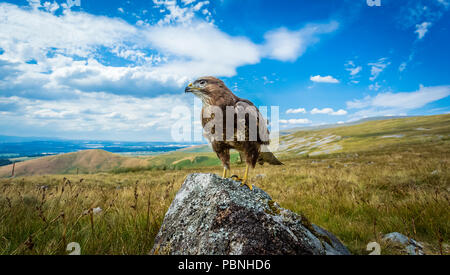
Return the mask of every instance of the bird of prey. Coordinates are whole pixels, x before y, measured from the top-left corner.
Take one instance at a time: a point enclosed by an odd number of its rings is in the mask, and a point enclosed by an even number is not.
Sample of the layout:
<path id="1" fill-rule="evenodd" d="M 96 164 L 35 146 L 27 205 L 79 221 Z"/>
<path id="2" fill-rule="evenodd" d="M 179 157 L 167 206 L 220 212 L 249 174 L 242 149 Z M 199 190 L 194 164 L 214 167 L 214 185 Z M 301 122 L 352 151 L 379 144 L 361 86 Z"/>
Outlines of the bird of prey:
<path id="1" fill-rule="evenodd" d="M 269 132 L 267 128 L 267 123 L 253 103 L 248 100 L 240 98 L 233 94 L 220 79 L 210 76 L 202 77 L 191 83 L 185 89 L 185 93 L 192 93 L 201 99 L 203 104 L 202 110 L 201 121 L 205 136 L 211 144 L 213 150 L 221 161 L 224 167 L 223 174 L 224 178 L 231 175 L 230 166 L 230 149 L 236 149 L 240 154 L 240 156 L 245 158 L 246 166 L 244 177 L 240 179 L 237 175 L 230 176 L 247 186 L 252 190 L 252 185 L 248 183 L 248 177 L 249 167 L 254 168 L 257 162 L 261 164 L 265 162 L 275 165 L 280 165 L 282 164 L 272 153 L 265 150 L 261 151 L 262 146 L 269 144 Z"/>

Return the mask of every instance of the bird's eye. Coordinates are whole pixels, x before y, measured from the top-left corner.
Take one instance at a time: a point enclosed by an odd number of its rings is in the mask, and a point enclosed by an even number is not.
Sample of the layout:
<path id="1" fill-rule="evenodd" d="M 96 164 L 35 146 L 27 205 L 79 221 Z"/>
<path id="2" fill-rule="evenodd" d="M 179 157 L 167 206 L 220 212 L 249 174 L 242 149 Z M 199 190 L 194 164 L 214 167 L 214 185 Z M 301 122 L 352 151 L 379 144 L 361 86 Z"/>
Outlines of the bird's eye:
<path id="1" fill-rule="evenodd" d="M 201 85 L 203 85 L 207 82 L 203 80 L 198 83 Z"/>

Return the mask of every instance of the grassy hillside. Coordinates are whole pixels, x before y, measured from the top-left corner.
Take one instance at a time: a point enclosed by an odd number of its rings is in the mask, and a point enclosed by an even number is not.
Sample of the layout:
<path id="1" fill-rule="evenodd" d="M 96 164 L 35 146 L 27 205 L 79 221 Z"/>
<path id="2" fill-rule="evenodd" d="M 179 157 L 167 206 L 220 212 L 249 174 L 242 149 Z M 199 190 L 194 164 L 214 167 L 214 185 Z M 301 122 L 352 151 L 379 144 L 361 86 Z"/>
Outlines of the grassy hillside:
<path id="1" fill-rule="evenodd" d="M 127 157 L 96 149 L 94 150 L 86 150 L 77 152 L 58 155 L 43 157 L 16 163 L 15 168 L 15 176 L 53 174 L 72 174 L 76 173 L 78 168 L 79 173 L 84 173 L 105 171 L 109 171 L 118 167 L 127 167 L 148 166 L 148 159 Z M 12 165 L 9 165 L 0 167 L 0 177 L 7 177 L 11 175 Z"/>
<path id="2" fill-rule="evenodd" d="M 378 150 L 387 146 L 438 141 L 447 141 L 450 137 L 450 115 L 439 115 L 437 116 L 415 117 L 368 121 L 357 125 L 345 126 L 314 130 L 304 130 L 282 135 L 278 149 L 275 153 L 280 159 L 300 158 L 341 153 L 354 153 L 359 151 Z M 16 176 L 51 174 L 65 174 L 76 173 L 77 167 L 81 173 L 92 173 L 110 171 L 121 173 L 151 170 L 184 169 L 188 168 L 218 166 L 220 162 L 212 151 L 209 145 L 199 145 L 159 155 L 140 157 L 127 157 L 100 150 L 89 150 L 72 153 L 40 158 L 26 161 L 16 164 Z M 7 177 L 11 175 L 12 165 L 0 167 L 0 177 Z M 239 159 L 238 154 L 232 150 L 231 162 L 236 163 Z"/>
<path id="3" fill-rule="evenodd" d="M 323 143 L 294 148 L 295 144 L 286 145 L 286 151 L 278 153 L 283 157 L 284 166 L 259 166 L 250 172 L 251 182 L 266 191 L 283 207 L 305 215 L 310 221 L 331 231 L 337 236 L 356 254 L 368 254 L 366 244 L 375 240 L 381 244 L 382 254 L 403 254 L 403 250 L 382 241 L 382 235 L 394 231 L 399 232 L 424 243 L 426 254 L 449 254 L 450 222 L 450 172 L 448 168 L 450 160 L 449 115 L 369 122 L 359 125 L 320 130 L 308 133 L 301 132 L 282 138 L 287 142 L 313 137 L 322 140 L 332 135 L 339 136 L 325 145 L 336 144 L 343 147 L 326 155 Z M 197 172 L 221 174 L 221 166 L 217 163 L 208 163 L 212 153 L 175 152 L 153 158 L 149 163 L 172 164 L 164 169 L 144 169 L 133 172 L 72 175 L 48 175 L 0 179 L 0 254 L 65 254 L 65 244 L 73 241 L 81 243 L 82 254 L 148 254 L 165 213 L 187 174 Z M 234 164 L 232 173 L 243 175 L 244 166 Z M 101 213 L 91 215 L 89 209 L 98 207 L 102 209 Z M 197 162 L 205 166 L 194 167 Z M 195 158 L 203 156 L 208 159 Z"/>
<path id="4" fill-rule="evenodd" d="M 333 153 L 350 153 L 359 151 L 376 150 L 395 145 L 414 143 L 423 143 L 437 141 L 448 141 L 450 138 L 450 115 L 431 116 L 400 118 L 365 122 L 357 125 L 331 128 L 313 131 L 300 131 L 280 137 L 280 146 L 278 151 L 279 155 L 286 157 L 323 155 Z"/>

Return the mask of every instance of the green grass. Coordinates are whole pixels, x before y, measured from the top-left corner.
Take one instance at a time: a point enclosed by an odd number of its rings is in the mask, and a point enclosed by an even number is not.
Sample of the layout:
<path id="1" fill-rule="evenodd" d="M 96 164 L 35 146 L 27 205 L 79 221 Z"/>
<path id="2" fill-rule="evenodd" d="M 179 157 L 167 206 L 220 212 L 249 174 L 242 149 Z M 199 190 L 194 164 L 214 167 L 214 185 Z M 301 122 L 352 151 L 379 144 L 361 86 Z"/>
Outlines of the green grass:
<path id="1" fill-rule="evenodd" d="M 435 116 L 411 117 L 407 118 L 382 120 L 365 122 L 357 125 L 338 127 L 312 131 L 300 131 L 280 137 L 282 144 L 293 140 L 292 145 L 285 145 L 279 153 L 282 156 L 287 157 L 291 156 L 302 157 L 322 151 L 334 146 L 340 147 L 340 149 L 333 150 L 329 153 L 352 153 L 360 151 L 375 150 L 379 150 L 386 146 L 397 144 L 405 144 L 413 142 L 430 142 L 450 139 L 450 115 L 439 115 Z M 307 143 L 317 141 L 330 136 L 336 137 L 332 142 L 325 143 L 320 146 L 313 146 Z M 307 142 L 301 140 L 309 138 Z M 391 136 L 400 136 L 398 137 L 389 137 Z"/>
<path id="2" fill-rule="evenodd" d="M 342 136 L 341 142 L 343 149 L 332 153 L 314 156 L 298 155 L 294 152 L 282 153 L 284 166 L 259 166 L 250 172 L 251 182 L 264 190 L 283 207 L 304 215 L 312 222 L 334 233 L 354 254 L 369 254 L 365 249 L 368 242 L 377 241 L 381 244 L 382 254 L 403 254 L 403 250 L 381 240 L 383 234 L 397 231 L 424 243 L 426 254 L 449 254 L 450 220 L 449 202 L 450 180 L 449 163 L 450 159 L 449 116 L 438 116 L 401 120 L 377 121 L 366 124 L 293 134 L 300 136 L 328 135 L 332 134 Z M 65 244 L 75 241 L 81 243 L 81 254 L 146 254 L 151 250 L 154 238 L 162 222 L 164 215 L 186 176 L 191 173 L 221 173 L 222 168 L 212 153 L 177 152 L 156 157 L 153 166 L 113 172 L 81 175 L 65 175 L 71 183 L 63 180 L 64 175 L 51 175 L 0 179 L 0 254 L 65 254 Z M 93 216 L 93 224 L 89 215 L 83 215 L 84 211 L 100 206 L 104 210 Z M 242 175 L 245 166 L 233 163 L 231 173 Z M 380 136 L 403 134 L 403 138 L 379 138 Z M 412 130 L 419 127 L 427 127 L 427 131 Z M 45 192 L 38 186 L 49 185 Z M 237 161 L 237 154 L 233 153 L 233 161 Z"/>

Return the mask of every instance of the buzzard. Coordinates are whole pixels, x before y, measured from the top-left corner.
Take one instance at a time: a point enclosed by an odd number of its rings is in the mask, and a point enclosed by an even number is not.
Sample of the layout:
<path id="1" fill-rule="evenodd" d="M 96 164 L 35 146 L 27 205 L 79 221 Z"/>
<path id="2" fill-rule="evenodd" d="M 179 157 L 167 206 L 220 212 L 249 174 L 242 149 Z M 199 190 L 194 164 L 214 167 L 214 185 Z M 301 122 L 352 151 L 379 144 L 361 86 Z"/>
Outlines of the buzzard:
<path id="1" fill-rule="evenodd" d="M 262 146 L 269 144 L 269 132 L 267 128 L 267 123 L 253 103 L 248 100 L 240 98 L 233 94 L 220 79 L 210 76 L 202 77 L 191 83 L 185 89 L 186 93 L 192 93 L 201 99 L 203 103 L 201 119 L 202 126 L 204 130 L 204 135 L 210 142 L 214 151 L 224 166 L 223 175 L 224 178 L 231 174 L 230 167 L 230 149 L 235 149 L 240 153 L 241 159 L 245 157 L 246 167 L 244 176 L 242 179 L 235 175 L 230 177 L 242 182 L 241 186 L 246 185 L 252 191 L 252 185 L 248 183 L 248 174 L 250 165 L 253 169 L 258 161 L 261 165 L 265 162 L 275 165 L 283 164 L 270 152 L 261 152 Z"/>

